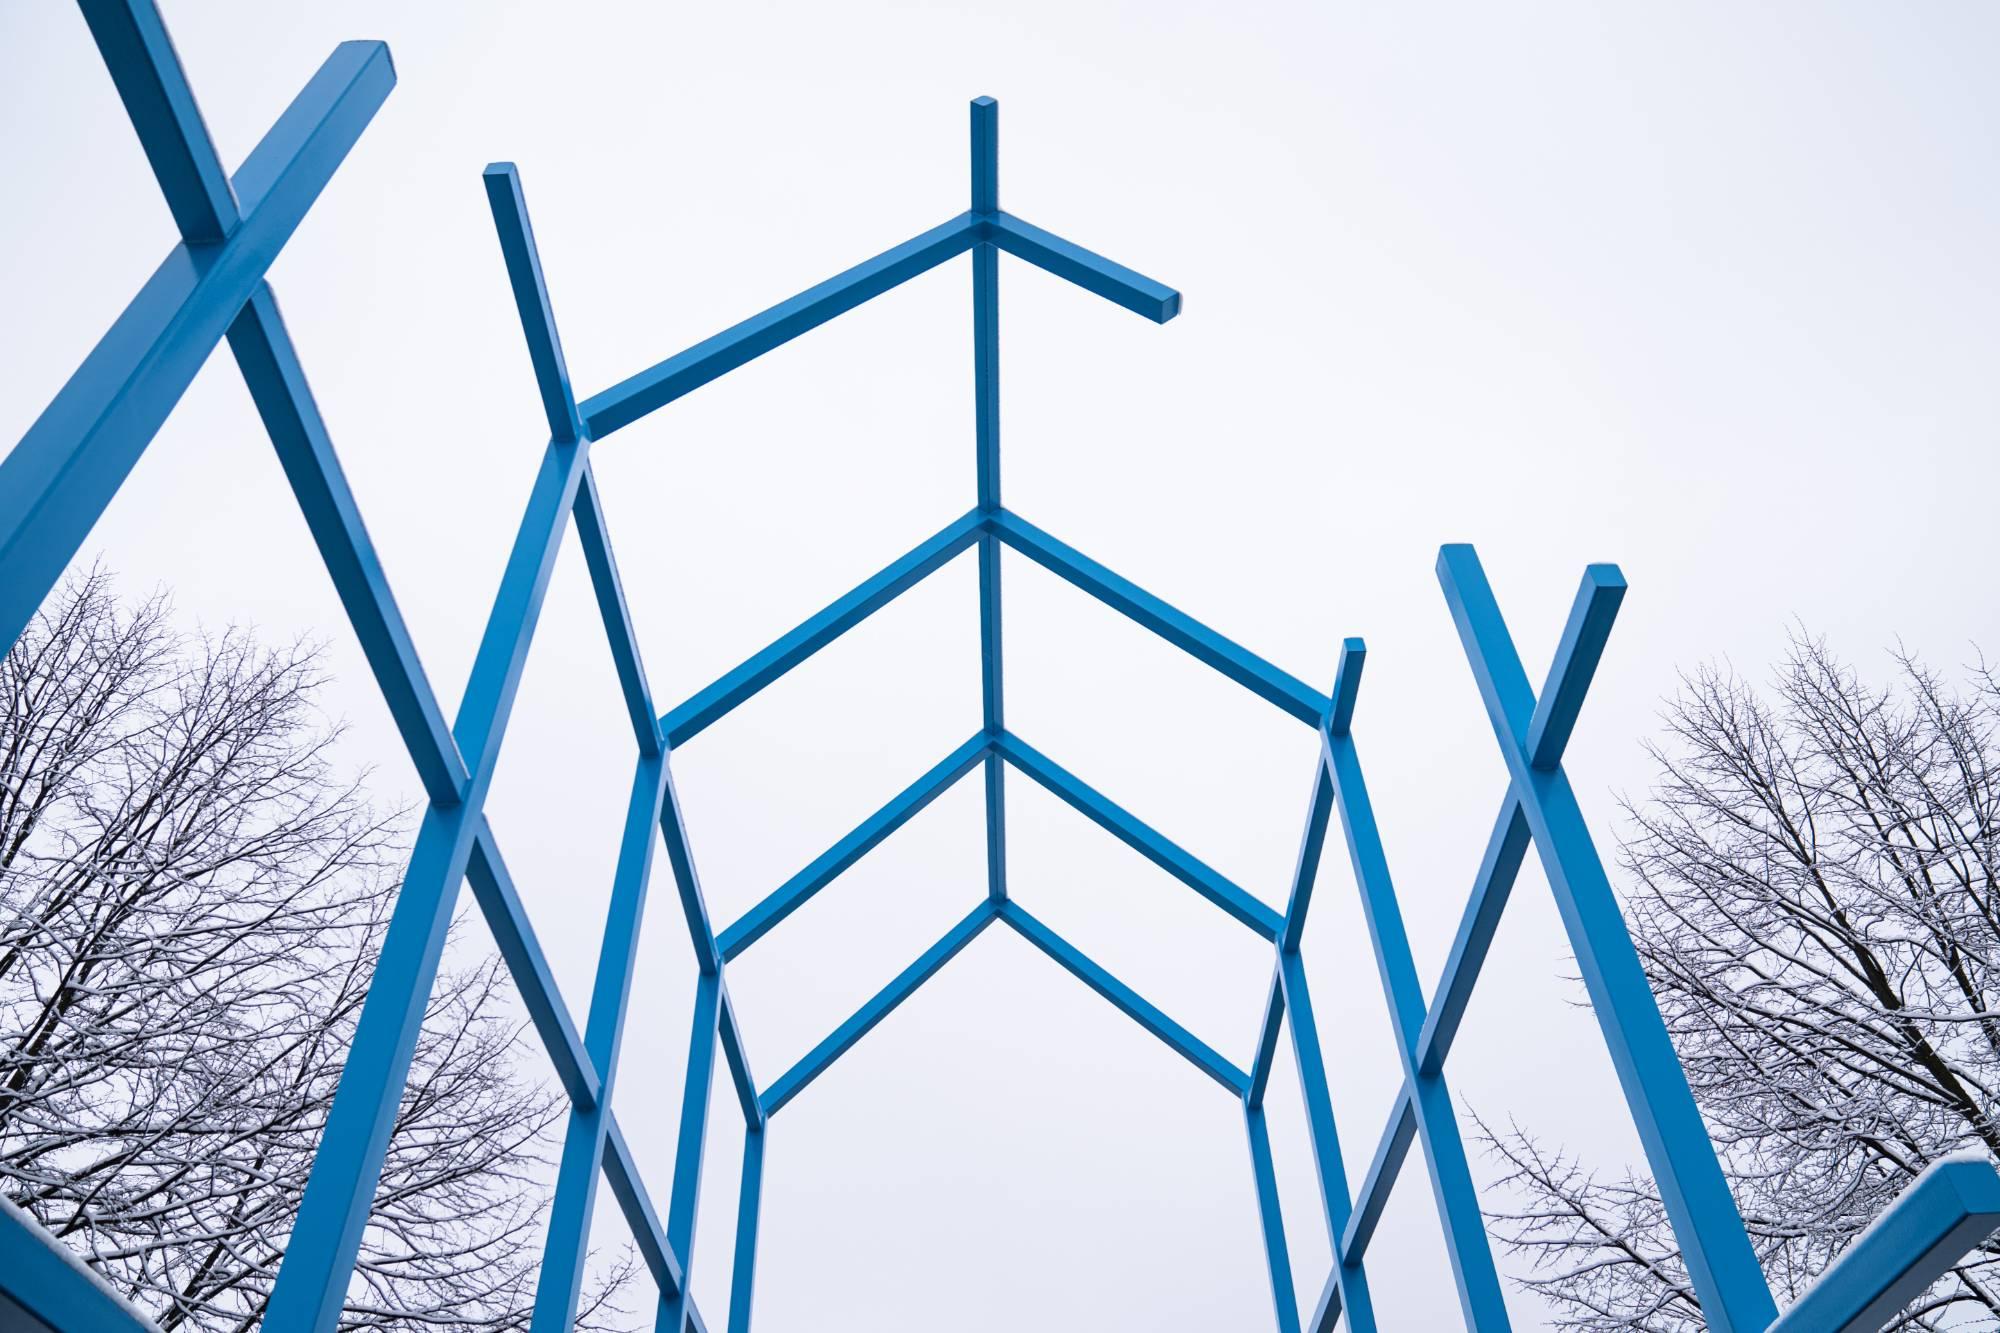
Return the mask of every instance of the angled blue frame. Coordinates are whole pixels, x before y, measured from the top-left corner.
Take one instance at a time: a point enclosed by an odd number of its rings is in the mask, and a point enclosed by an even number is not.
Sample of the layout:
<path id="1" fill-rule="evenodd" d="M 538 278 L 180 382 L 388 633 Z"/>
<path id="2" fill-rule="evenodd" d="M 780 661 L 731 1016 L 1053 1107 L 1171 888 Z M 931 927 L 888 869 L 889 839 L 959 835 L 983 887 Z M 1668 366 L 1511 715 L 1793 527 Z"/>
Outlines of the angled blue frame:
<path id="1" fill-rule="evenodd" d="M 579 403 L 570 379 L 518 171 L 494 163 L 483 180 L 550 434 L 456 719 L 448 719 L 431 688 L 264 275 L 395 84 L 383 43 L 341 44 L 233 176 L 224 173 L 153 0 L 78 0 L 181 234 L 166 260 L 0 466 L 0 642 L 11 647 L 209 354 L 226 338 L 429 800 L 264 1324 L 325 1333 L 336 1325 L 461 881 L 469 882 L 571 1105 L 531 1328 L 563 1333 L 573 1325 L 599 1177 L 609 1185 L 659 1291 L 658 1328 L 706 1330 L 690 1289 L 708 1108 L 718 1049 L 746 1126 L 729 1330 L 750 1329 L 768 1121 L 992 923 L 1003 922 L 1241 1101 L 1278 1329 L 1377 1328 L 1364 1257 L 1410 1147 L 1421 1143 L 1468 1329 L 1506 1330 L 1508 1318 L 1443 1068 L 1528 846 L 1538 850 L 1700 1301 L 1714 1330 L 1855 1333 L 1878 1325 L 2000 1225 L 2000 1173 L 1977 1157 L 1937 1163 L 1780 1319 L 1561 764 L 1626 587 L 1615 566 L 1590 565 L 1542 691 L 1533 692 L 1472 548 L 1445 546 L 1437 570 L 1510 778 L 1440 983 L 1425 1001 L 1352 733 L 1366 646 L 1347 639 L 1325 696 L 1002 507 L 1000 458 L 998 260 L 1002 251 L 1158 323 L 1180 313 L 1178 292 L 1000 210 L 997 103 L 972 102 L 970 209 Z M 960 254 L 971 255 L 975 508 L 664 715 L 652 697 L 588 455 L 593 443 L 737 367 Z M 980 603 L 982 729 L 718 935 L 711 924 L 671 774 L 670 754 L 902 592 L 975 547 Z M 1318 732 L 1320 752 L 1285 910 L 1271 908 L 1008 730 L 1003 712 L 1002 547 L 1041 565 Z M 635 765 L 591 1000 L 581 1032 L 559 992 L 483 809 L 556 553 L 572 526 L 582 547 L 636 743 Z M 984 783 L 988 884 L 966 916 L 792 1068 L 759 1090 L 727 987 L 726 966 L 974 768 Z M 1216 1052 L 1013 900 L 1006 867 L 1005 780 L 1009 767 L 1044 787 L 1275 947 L 1269 996 L 1247 1070 Z M 1348 1186 L 1301 949 L 1326 838 L 1338 820 L 1397 1039 L 1402 1081 L 1358 1192 Z M 610 1106 L 659 830 L 695 957 L 696 997 L 674 1172 L 662 1221 Z M 25 1215 L 0 1206 L 0 1317 L 56 1331 L 144 1326 Z M 1334 1261 L 1302 1322 L 1263 1106 L 1278 1045 L 1287 1029 L 1300 1076 L 1314 1169 Z"/>

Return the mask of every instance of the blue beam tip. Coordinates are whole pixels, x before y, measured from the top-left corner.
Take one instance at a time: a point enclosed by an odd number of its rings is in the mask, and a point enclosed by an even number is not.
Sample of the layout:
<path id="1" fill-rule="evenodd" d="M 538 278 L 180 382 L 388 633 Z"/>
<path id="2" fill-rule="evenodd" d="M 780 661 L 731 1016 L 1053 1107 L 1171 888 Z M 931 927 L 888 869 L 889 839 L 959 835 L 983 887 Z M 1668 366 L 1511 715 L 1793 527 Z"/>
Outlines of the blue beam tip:
<path id="1" fill-rule="evenodd" d="M 1349 636 L 1343 643 L 1325 726 L 1331 736 L 1343 736 L 1349 732 L 1367 651 L 1364 639 Z"/>

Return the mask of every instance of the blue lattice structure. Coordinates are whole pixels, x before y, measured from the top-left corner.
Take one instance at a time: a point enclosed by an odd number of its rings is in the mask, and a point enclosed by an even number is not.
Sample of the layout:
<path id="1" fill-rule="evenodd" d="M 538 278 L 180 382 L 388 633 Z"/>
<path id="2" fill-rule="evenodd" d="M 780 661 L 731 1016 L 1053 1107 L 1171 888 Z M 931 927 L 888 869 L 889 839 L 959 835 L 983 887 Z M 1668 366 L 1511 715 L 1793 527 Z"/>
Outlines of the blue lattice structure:
<path id="1" fill-rule="evenodd" d="M 1510 1326 L 1443 1068 L 1527 848 L 1536 847 L 1710 1327 L 1734 1332 L 1874 1329 L 2000 1224 L 2000 1175 L 1979 1158 L 1939 1162 L 1781 1319 L 1660 1018 L 1561 761 L 1626 587 L 1615 566 L 1588 567 L 1546 682 L 1533 690 L 1473 549 L 1443 547 L 1437 572 L 1510 778 L 1440 983 L 1427 998 L 1415 968 L 1352 731 L 1366 648 L 1348 639 L 1324 695 L 1115 574 L 1003 507 L 999 447 L 999 255 L 1005 252 L 1159 323 L 1180 313 L 1179 293 L 1000 209 L 995 103 L 971 104 L 971 208 L 904 243 L 581 402 L 572 389 L 516 169 L 496 164 L 483 177 L 550 433 L 457 717 L 448 721 L 424 673 L 264 273 L 394 86 L 389 52 L 380 42 L 340 45 L 233 177 L 224 174 L 152 0 L 83 0 L 82 7 L 181 233 L 165 262 L 0 467 L 0 635 L 12 645 L 211 351 L 226 338 L 430 801 L 264 1323 L 270 1330 L 329 1330 L 337 1321 L 460 883 L 469 881 L 571 1104 L 534 1316 L 536 1333 L 572 1326 L 598 1181 L 608 1182 L 660 1292 L 659 1327 L 706 1329 L 689 1291 L 706 1120 L 718 1049 L 747 1126 L 729 1328 L 750 1328 L 765 1139 L 771 1118 L 989 925 L 1010 927 L 1201 1070 L 1242 1105 L 1278 1328 L 1301 1328 L 1263 1106 L 1277 1043 L 1288 1036 L 1296 1056 L 1333 1260 L 1309 1319 L 1312 1330 L 1377 1328 L 1364 1258 L 1409 1148 L 1420 1142 L 1467 1326 L 1485 1333 Z M 972 262 L 976 505 L 922 544 L 679 706 L 655 709 L 588 460 L 594 443 L 690 391 L 915 276 L 965 254 Z M 979 731 L 732 925 L 713 929 L 671 777 L 671 752 L 959 553 L 978 552 L 984 718 Z M 1275 911 L 1014 734 L 1004 722 L 1001 548 L 1032 559 L 1316 731 L 1321 749 L 1285 910 Z M 583 549 L 633 730 L 636 762 L 594 988 L 582 1030 L 559 994 L 483 808 L 558 546 L 572 526 Z M 986 792 L 987 886 L 965 917 L 797 1064 L 760 1089 L 728 994 L 727 965 L 955 782 L 978 770 Z M 1007 892 L 1005 793 L 1008 770 L 1046 788 L 1273 946 L 1269 1002 L 1246 1069 L 1198 1039 L 1020 906 Z M 1325 838 L 1338 820 L 1397 1036 L 1403 1079 L 1358 1190 L 1347 1182 L 1300 951 Z M 662 1221 L 609 1105 L 658 827 L 688 931 L 698 980 L 675 1166 Z M 0 1325 L 73 1331 L 141 1328 L 143 1321 L 19 1211 L 0 1207 Z"/>

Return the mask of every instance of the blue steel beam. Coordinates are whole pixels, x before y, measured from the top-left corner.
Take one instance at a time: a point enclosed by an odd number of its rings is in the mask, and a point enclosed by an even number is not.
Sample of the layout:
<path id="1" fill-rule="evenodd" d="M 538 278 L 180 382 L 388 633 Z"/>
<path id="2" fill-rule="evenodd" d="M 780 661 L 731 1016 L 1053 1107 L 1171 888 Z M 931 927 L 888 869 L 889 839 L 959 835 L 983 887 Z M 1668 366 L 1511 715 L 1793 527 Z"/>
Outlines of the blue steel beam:
<path id="1" fill-rule="evenodd" d="M 339 46 L 267 133 L 236 175 L 243 217 L 222 242 L 181 243 L 173 250 L 12 451 L 0 463 L 0 652 L 12 646 L 204 362 L 261 283 L 265 272 L 391 90 L 395 77 L 386 46 L 360 41 Z M 131 54 L 115 45 L 104 53 L 118 84 L 180 82 L 179 70 L 131 64 Z"/>
<path id="2" fill-rule="evenodd" d="M 608 1124 L 603 1162 L 603 1171 L 662 1299 L 676 1299 L 687 1290 L 682 1262 L 666 1240 L 666 1233 L 651 1202 L 635 1160 L 614 1115 Z M 705 1327 L 689 1293 L 688 1321 L 700 1333 Z"/>
<path id="3" fill-rule="evenodd" d="M 1266 1251 L 1267 1271 L 1279 1333 L 1299 1333 L 1298 1304 L 1265 1114 L 1246 1099 L 1244 1111 L 1261 1227 Z"/>
<path id="4" fill-rule="evenodd" d="M 656 843 L 654 830 L 665 795 L 666 765 L 662 756 L 642 755 L 635 767 L 592 990 L 585 1040 L 586 1049 L 604 1084 L 595 1107 L 571 1106 L 537 1286 L 531 1333 L 572 1333 L 600 1173 L 611 1116 L 608 1104 L 614 1086 Z"/>
<path id="5" fill-rule="evenodd" d="M 1416 1041 L 1424 1016 L 1423 995 L 1352 736 L 1321 732 L 1322 748 L 1379 972 L 1397 1039 L 1397 1048 L 1412 1101 L 1467 1328 L 1483 1333 L 1510 1328 L 1504 1300 L 1447 1085 L 1442 1074 L 1421 1075 L 1416 1064 Z"/>
<path id="6" fill-rule="evenodd" d="M 761 1217 L 761 1193 L 765 1155 L 766 1131 L 761 1125 L 746 1132 L 740 1182 L 736 1237 L 731 1278 L 731 1297 L 728 1327 L 729 1333 L 750 1333 L 753 1303 L 756 1253 Z"/>
<path id="7" fill-rule="evenodd" d="M 223 242 L 240 220 L 239 206 L 163 21 L 151 0 L 82 0 L 80 7 L 183 239 L 194 246 Z"/>
<path id="8" fill-rule="evenodd" d="M 1249 1092 L 1249 1076 L 1077 949 L 1012 899 L 997 905 L 1000 918 L 1067 970 L 1234 1095 L 1242 1099 Z"/>
<path id="9" fill-rule="evenodd" d="M 1253 1108 L 1262 1107 L 1282 1031 L 1285 1013 L 1282 974 L 1274 968 L 1264 1017 L 1261 1021 L 1245 1096 L 1246 1104 Z"/>
<path id="10" fill-rule="evenodd" d="M 229 343 L 247 388 L 429 800 L 444 805 L 456 804 L 470 775 L 421 662 L 269 286 L 260 282 L 227 331 Z"/>
<path id="11" fill-rule="evenodd" d="M 11 1333 L 155 1333 L 156 1325 L 126 1302 L 71 1249 L 5 1196 L 0 1194 L 0 1327 Z"/>
<path id="12" fill-rule="evenodd" d="M 2000 1229 L 2000 1176 L 1984 1152 L 1972 1150 L 1935 1161 L 1823 1272 L 1808 1291 L 1773 1326 L 1769 1333 L 1876 1333 L 1902 1309 L 1918 1299 L 1932 1284 Z"/>
<path id="13" fill-rule="evenodd" d="M 586 456 L 587 444 L 550 444 L 539 469 L 480 644 L 453 736 L 461 751 L 476 758 L 462 801 L 448 808 L 433 804 L 423 819 L 329 1115 L 266 1314 L 271 1327 L 327 1333 L 339 1316 L 461 881 L 466 869 L 522 668 Z"/>
<path id="14" fill-rule="evenodd" d="M 994 742 L 996 751 L 1016 768 L 1265 939 L 1276 940 L 1284 923 L 1277 912 L 1110 800 L 1012 733 L 1002 733 Z"/>
<path id="15" fill-rule="evenodd" d="M 1525 743 L 1537 704 L 1478 558 L 1470 546 L 1448 545 L 1439 553 L 1438 576 L 1544 866 L 1584 981 L 1705 1315 L 1717 1333 L 1754 1333 L 1774 1322 L 1775 1306 L 1638 958 L 1572 788 L 1560 766 L 1544 770 L 1531 765 Z M 1571 622 L 1600 620 L 1599 605 L 1622 594 L 1622 583 L 1586 575 Z"/>
<path id="16" fill-rule="evenodd" d="M 1376 1319 L 1361 1253 L 1344 1245 L 1350 1214 L 1350 1196 L 1315 1016 L 1300 954 L 1280 951 L 1277 968 L 1303 1095 L 1318 1192 L 1333 1258 L 1326 1291 L 1317 1305 L 1313 1333 L 1326 1333 L 1333 1318 L 1344 1310 L 1352 1333 L 1375 1333 Z"/>
<path id="17" fill-rule="evenodd" d="M 1416 1122 L 1409 1086 L 1406 1082 L 1399 1090 L 1358 1194 L 1347 1226 L 1342 1233 L 1341 1251 L 1357 1260 L 1364 1254 L 1385 1209 L 1393 1186 L 1415 1136 Z"/>
<path id="18" fill-rule="evenodd" d="M 612 548 L 592 468 L 587 470 L 577 493 L 574 515 L 576 530 L 592 583 L 593 591 L 611 648 L 622 695 L 640 752 L 648 756 L 664 755 L 666 742 L 660 728 Z"/>
<path id="19" fill-rule="evenodd" d="M 491 826 L 482 815 L 470 853 L 467 877 L 482 913 L 556 1071 L 574 1107 L 588 1111 L 598 1106 L 603 1092 L 600 1076 L 559 990 L 500 852 Z"/>
<path id="20" fill-rule="evenodd" d="M 988 518 L 988 527 L 1008 545 L 1308 725 L 1318 726 L 1329 710 L 1330 701 L 1309 686 L 1051 536 L 1011 511 L 1001 509 Z"/>
<path id="21" fill-rule="evenodd" d="M 1182 301 L 1180 292 L 1002 211 L 981 217 L 980 238 L 1048 272 L 1157 323 L 1165 323 L 1180 313 Z"/>
<path id="22" fill-rule="evenodd" d="M 1528 820 L 1510 788 L 1483 855 L 1468 902 L 1418 1038 L 1418 1068 L 1427 1074 L 1440 1070 L 1462 1020 L 1530 842 Z"/>
<path id="23" fill-rule="evenodd" d="M 689 1304 L 695 1234 L 716 1050 L 720 1042 L 720 1015 L 722 983 L 721 974 L 704 972 L 698 978 L 674 1167 L 670 1191 L 666 1236 L 669 1249 L 680 1258 L 683 1276 L 680 1290 L 672 1295 L 661 1291 L 656 1326 L 657 1333 L 681 1333 L 685 1326 Z"/>
<path id="24" fill-rule="evenodd" d="M 998 511 L 1001 503 L 998 278 L 998 249 L 987 239 L 972 250 L 976 488 L 978 511 L 984 519 Z M 1004 728 L 1000 543 L 989 529 L 981 530 L 978 552 L 983 720 L 988 735 L 998 735 Z M 971 106 L 971 203 L 974 213 L 989 214 L 998 209 L 998 107 L 993 98 L 980 97 Z M 1005 766 L 997 754 L 988 754 L 984 766 L 985 807 L 989 897 L 996 902 L 1006 899 Z"/>
<path id="25" fill-rule="evenodd" d="M 760 1100 L 766 1119 L 776 1113 L 955 956 L 995 919 L 997 906 L 988 899 L 978 905 L 846 1021 L 762 1093 Z"/>
<path id="26" fill-rule="evenodd" d="M 725 1060 L 745 1121 L 746 1132 L 757 1132 L 763 1127 L 764 1118 L 742 1033 L 726 981 L 721 988 L 719 1034 Z"/>
<path id="27" fill-rule="evenodd" d="M 984 732 L 969 739 L 746 913 L 723 932 L 717 944 L 725 963 L 736 958 L 833 880 L 927 806 L 986 757 L 990 746 Z"/>
<path id="28" fill-rule="evenodd" d="M 669 744 L 677 748 L 979 540 L 983 518 L 975 509 L 946 527 L 669 712 L 660 722 Z"/>
<path id="29" fill-rule="evenodd" d="M 722 962 L 681 812 L 677 791 L 669 770 L 659 823 L 698 967 L 704 975 L 719 972 Z"/>
<path id="30" fill-rule="evenodd" d="M 572 444 L 580 437 L 580 420 L 517 168 L 510 162 L 488 164 L 482 177 L 528 348 L 533 371 L 553 440 Z"/>
<path id="31" fill-rule="evenodd" d="M 598 440 L 726 373 L 973 247 L 979 235 L 975 216 L 968 211 L 693 346 L 585 401 L 580 409 L 590 437 Z"/>

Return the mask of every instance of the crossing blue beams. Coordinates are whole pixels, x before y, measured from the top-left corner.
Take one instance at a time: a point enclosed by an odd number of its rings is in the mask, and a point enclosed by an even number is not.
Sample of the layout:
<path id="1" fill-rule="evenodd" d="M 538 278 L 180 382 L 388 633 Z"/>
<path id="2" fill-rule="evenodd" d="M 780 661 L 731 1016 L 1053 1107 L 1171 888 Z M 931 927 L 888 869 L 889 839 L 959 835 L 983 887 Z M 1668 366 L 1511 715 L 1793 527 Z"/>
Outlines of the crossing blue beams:
<path id="1" fill-rule="evenodd" d="M 1769 1333 L 1874 1333 L 2000 1227 L 2000 1175 L 1983 1152 L 1973 1150 L 1935 1161 L 1861 1234 L 1777 1322 Z"/>
<path id="2" fill-rule="evenodd" d="M 995 739 L 994 748 L 1009 763 L 1265 939 L 1276 939 L 1283 923 L 1274 910 L 1110 800 L 1010 732 L 1003 732 Z"/>
<path id="3" fill-rule="evenodd" d="M 1307 685 L 1101 565 L 1012 512 L 1002 509 L 989 517 L 989 528 L 1007 545 L 1155 633 L 1306 724 L 1317 727 L 1328 712 L 1329 700 Z"/>
<path id="4" fill-rule="evenodd" d="M 1766 1328 L 1776 1316 L 1774 1303 L 1662 1020 L 1559 756 L 1583 692 L 1558 676 L 1543 692 L 1552 702 L 1538 705 L 1482 567 L 1471 546 L 1448 545 L 1439 552 L 1438 575 L 1511 777 L 1511 797 L 1519 801 L 1540 855 L 1576 959 L 1709 1326 L 1725 1333 L 1745 1333 Z M 1586 685 L 1625 582 L 1610 567 L 1594 567 L 1585 576 L 1562 641 L 1574 651 L 1554 664 L 1555 672 L 1581 671 Z M 1535 718 L 1546 710 L 1538 752 L 1529 748 Z"/>
<path id="5" fill-rule="evenodd" d="M 1420 1075 L 1416 1063 L 1416 1043 L 1424 1017 L 1424 1001 L 1398 903 L 1352 736 L 1322 732 L 1322 746 L 1385 996 L 1396 1032 L 1397 1048 L 1416 1116 L 1467 1328 L 1484 1333 L 1510 1326 L 1451 1099 L 1442 1075 Z"/>
<path id="6" fill-rule="evenodd" d="M 1250 1089 L 1250 1077 L 1151 1004 L 1016 903 L 1010 900 L 999 905 L 998 912 L 1001 919 L 1059 964 L 1234 1095 L 1243 1099 Z"/>
<path id="7" fill-rule="evenodd" d="M 598 440 L 718 377 L 970 249 L 979 237 L 974 215 L 968 211 L 693 346 L 585 401 L 580 408 L 587 432 Z"/>
<path id="8" fill-rule="evenodd" d="M 976 508 L 947 526 L 670 711 L 659 723 L 670 745 L 677 748 L 952 559 L 979 539 L 984 518 Z"/>
<path id="9" fill-rule="evenodd" d="M 998 249 L 985 239 L 972 250 L 976 483 L 979 513 L 985 518 L 997 513 L 1001 504 L 998 279 Z M 988 735 L 998 735 L 1004 727 L 1000 542 L 988 528 L 978 541 L 983 720 Z M 998 106 L 992 97 L 981 97 L 971 103 L 971 203 L 974 214 L 988 217 L 998 209 Z M 984 769 L 989 898 L 997 902 L 1007 897 L 1004 784 L 1005 770 L 999 756 L 989 754 Z"/>
<path id="10" fill-rule="evenodd" d="M 984 732 L 969 739 L 723 931 L 718 943 L 724 962 L 732 961 L 824 887 L 937 798 L 954 783 L 987 757 L 990 745 Z"/>
<path id="11" fill-rule="evenodd" d="M 996 906 L 989 898 L 978 905 L 848 1019 L 761 1094 L 764 1116 L 771 1117 L 953 958 L 996 918 Z"/>
<path id="12" fill-rule="evenodd" d="M 203 363 L 263 281 L 264 274 L 390 91 L 396 78 L 385 45 L 362 41 L 339 46 L 271 128 L 236 176 L 241 216 L 220 211 L 228 201 L 213 181 L 215 152 L 204 136 L 172 150 L 166 125 L 150 120 L 142 139 L 158 176 L 173 185 L 175 218 L 196 228 L 174 249 L 0 466 L 0 652 L 11 647 Z M 201 128 L 186 83 L 149 2 L 113 3 L 85 6 L 109 69 L 129 104 L 166 107 L 176 130 Z"/>

